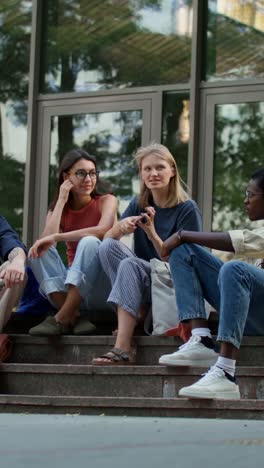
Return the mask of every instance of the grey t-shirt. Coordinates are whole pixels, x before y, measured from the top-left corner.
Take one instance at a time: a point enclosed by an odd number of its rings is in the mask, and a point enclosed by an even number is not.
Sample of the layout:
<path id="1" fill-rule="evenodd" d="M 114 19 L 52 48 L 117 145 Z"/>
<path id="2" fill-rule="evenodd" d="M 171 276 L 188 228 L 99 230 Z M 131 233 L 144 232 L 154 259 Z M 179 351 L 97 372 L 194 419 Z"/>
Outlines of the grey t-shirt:
<path id="1" fill-rule="evenodd" d="M 179 204 L 171 208 L 161 208 L 152 203 L 152 205 L 155 209 L 156 212 L 154 221 L 155 228 L 157 233 L 162 240 L 165 240 L 180 229 L 192 231 L 200 231 L 202 227 L 201 214 L 197 204 L 192 200 L 187 200 L 187 201 Z M 160 258 L 152 243 L 144 232 L 139 226 L 134 233 L 134 252 L 138 257 L 148 261 L 153 258 Z M 121 219 L 131 216 L 135 216 L 140 215 L 143 211 L 138 204 L 138 197 L 134 197 L 131 201 L 123 214 L 122 214 Z"/>

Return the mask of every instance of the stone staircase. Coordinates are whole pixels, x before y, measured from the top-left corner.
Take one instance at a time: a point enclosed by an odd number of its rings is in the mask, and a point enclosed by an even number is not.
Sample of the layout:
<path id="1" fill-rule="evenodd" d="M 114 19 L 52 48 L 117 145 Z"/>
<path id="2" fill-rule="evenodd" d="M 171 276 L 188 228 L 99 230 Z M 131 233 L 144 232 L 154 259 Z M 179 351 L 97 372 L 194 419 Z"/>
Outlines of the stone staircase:
<path id="1" fill-rule="evenodd" d="M 264 419 L 264 337 L 244 337 L 237 370 L 237 375 L 242 397 L 241 401 L 188 400 L 177 397 L 179 388 L 196 381 L 204 369 L 199 368 L 169 368 L 157 365 L 158 359 L 161 354 L 172 352 L 181 344 L 179 339 L 171 337 L 136 336 L 133 341 L 137 349 L 137 366 L 90 366 L 91 359 L 109 350 L 114 345 L 114 339 L 111 335 L 85 336 L 66 336 L 52 339 L 32 337 L 26 334 L 11 334 L 14 346 L 11 362 L 0 365 L 0 412 L 66 413 L 157 416 Z"/>

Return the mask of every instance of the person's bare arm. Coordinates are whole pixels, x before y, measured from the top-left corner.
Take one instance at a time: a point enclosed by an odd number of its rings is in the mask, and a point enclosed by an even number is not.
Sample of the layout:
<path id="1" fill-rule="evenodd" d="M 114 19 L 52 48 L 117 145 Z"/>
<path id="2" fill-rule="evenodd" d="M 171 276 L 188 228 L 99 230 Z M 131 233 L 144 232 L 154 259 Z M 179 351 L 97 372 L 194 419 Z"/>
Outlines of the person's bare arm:
<path id="1" fill-rule="evenodd" d="M 104 238 L 112 238 L 118 240 L 119 240 L 125 235 L 133 233 L 137 228 L 137 224 L 136 224 L 139 219 L 141 219 L 141 216 L 129 216 L 131 217 L 124 218 L 114 224 L 114 226 L 105 233 Z"/>
<path id="2" fill-rule="evenodd" d="M 231 238 L 228 232 L 215 232 L 202 232 L 186 231 L 182 230 L 174 234 L 164 241 L 161 252 L 163 258 L 168 256 L 171 250 L 177 247 L 183 243 L 193 243 L 214 249 L 223 251 L 234 252 L 233 244 L 232 243 Z"/>
<path id="3" fill-rule="evenodd" d="M 58 198 L 53 210 L 48 212 L 44 229 L 40 237 L 43 238 L 52 234 L 59 233 L 62 214 L 65 204 L 67 203 L 70 191 L 73 185 L 69 179 L 67 179 L 61 184 Z"/>
<path id="4" fill-rule="evenodd" d="M 117 200 L 115 196 L 110 195 L 106 195 L 102 197 L 101 208 L 101 217 L 98 225 L 74 231 L 62 233 L 58 233 L 56 236 L 56 241 L 77 241 L 84 237 L 88 235 L 92 235 L 102 240 L 106 232 L 112 227 L 114 223 L 116 218 L 117 208 Z"/>
<path id="5" fill-rule="evenodd" d="M 58 232 L 44 237 L 37 240 L 31 248 L 29 253 L 29 257 L 36 258 L 44 254 L 50 247 L 54 245 L 58 242 L 64 241 L 78 241 L 82 238 L 88 236 L 94 236 L 102 240 L 105 234 L 113 224 L 116 218 L 117 206 L 117 200 L 114 196 L 110 195 L 106 195 L 102 197 L 101 212 L 101 217 L 98 225 L 77 230 L 63 233 Z"/>

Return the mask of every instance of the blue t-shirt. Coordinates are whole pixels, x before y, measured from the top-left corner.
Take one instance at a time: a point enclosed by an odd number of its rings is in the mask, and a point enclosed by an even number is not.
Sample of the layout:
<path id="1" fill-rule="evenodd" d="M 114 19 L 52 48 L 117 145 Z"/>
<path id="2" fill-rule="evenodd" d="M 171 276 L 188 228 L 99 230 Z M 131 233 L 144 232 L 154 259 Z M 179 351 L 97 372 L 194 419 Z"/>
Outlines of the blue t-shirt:
<path id="1" fill-rule="evenodd" d="M 0 215 L 0 256 L 1 260 L 5 261 L 8 259 L 8 255 L 13 249 L 18 247 L 22 249 L 27 253 L 26 250 L 25 246 L 19 238 L 18 234 L 16 232 L 10 225 L 4 217 Z"/>
<path id="2" fill-rule="evenodd" d="M 200 231 L 202 227 L 201 214 L 197 204 L 192 200 L 187 200 L 187 201 L 179 204 L 171 208 L 161 208 L 152 203 L 152 205 L 155 209 L 156 213 L 154 219 L 154 223 L 157 234 L 163 241 L 165 240 L 180 229 L 192 231 Z M 144 231 L 139 226 L 134 233 L 134 252 L 138 257 L 148 261 L 153 258 L 160 258 L 152 243 L 148 238 Z M 138 197 L 134 197 L 120 218 L 123 219 L 127 217 L 140 215 L 143 211 L 138 204 Z"/>

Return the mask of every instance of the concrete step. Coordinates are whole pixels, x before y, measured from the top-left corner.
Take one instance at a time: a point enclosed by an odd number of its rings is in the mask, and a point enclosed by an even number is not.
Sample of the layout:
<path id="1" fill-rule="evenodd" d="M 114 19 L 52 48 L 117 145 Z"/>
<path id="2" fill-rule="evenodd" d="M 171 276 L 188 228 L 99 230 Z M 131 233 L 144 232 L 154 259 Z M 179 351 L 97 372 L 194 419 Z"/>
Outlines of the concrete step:
<path id="1" fill-rule="evenodd" d="M 24 363 L 44 363 L 67 364 L 90 364 L 92 359 L 105 353 L 114 345 L 115 339 L 111 336 L 66 336 L 55 338 L 48 338 L 32 337 L 27 334 L 15 334 L 10 336 L 14 344 L 13 355 L 12 353 L 11 362 Z M 160 355 L 174 352 L 182 342 L 179 338 L 170 337 L 138 336 L 133 338 L 137 351 L 137 364 L 142 365 L 157 365 Z M 244 337 L 239 356 L 238 364 L 245 366 L 259 366 L 263 365 L 264 348 L 264 337 Z"/>
<path id="2" fill-rule="evenodd" d="M 182 367 L 169 368 L 162 366 L 105 366 L 46 364 L 1 364 L 0 389 L 1 394 L 67 396 L 119 397 L 150 398 L 174 398 L 178 396 L 178 391 L 181 387 L 189 385 L 198 380 L 200 376 L 207 369 Z M 251 367 L 237 367 L 237 378 L 240 388 L 242 399 L 264 399 L 264 367 Z"/>
<path id="3" fill-rule="evenodd" d="M 114 397 L 90 397 L 58 396 L 28 395 L 0 395 L 0 412 L 16 413 L 20 413 L 73 414 L 98 414 L 103 416 L 110 415 L 145 416 L 184 417 L 238 419 L 264 419 L 264 400 L 241 400 L 237 401 L 221 400 L 191 400 L 175 398 Z"/>

